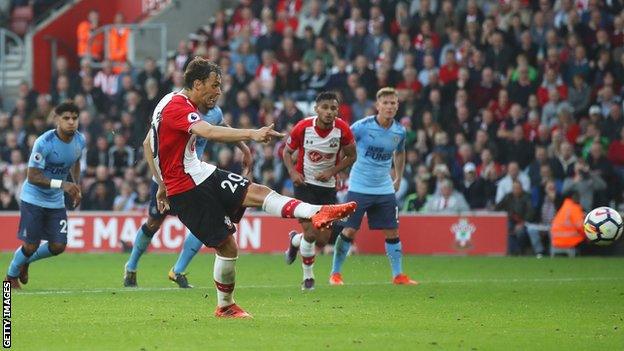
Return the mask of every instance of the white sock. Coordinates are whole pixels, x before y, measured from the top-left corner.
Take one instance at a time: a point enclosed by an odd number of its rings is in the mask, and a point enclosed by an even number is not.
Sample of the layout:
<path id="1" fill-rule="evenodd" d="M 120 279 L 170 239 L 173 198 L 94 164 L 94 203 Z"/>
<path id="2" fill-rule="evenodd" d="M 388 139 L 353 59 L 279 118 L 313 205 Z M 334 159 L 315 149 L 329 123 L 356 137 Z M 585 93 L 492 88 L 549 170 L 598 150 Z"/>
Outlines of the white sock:
<path id="1" fill-rule="evenodd" d="M 303 278 L 305 279 L 314 278 L 313 268 L 314 264 L 315 256 L 315 242 L 309 242 L 303 238 L 300 244 L 300 253 L 302 258 Z"/>
<path id="2" fill-rule="evenodd" d="M 233 297 L 233 293 L 235 282 L 235 265 L 237 258 L 228 258 L 215 255 L 214 270 L 213 276 L 217 290 L 217 300 L 219 308 L 231 305 L 234 303 Z"/>
<path id="3" fill-rule="evenodd" d="M 303 233 L 299 233 L 292 237 L 291 244 L 296 247 L 299 247 L 302 241 L 303 235 Z"/>
<path id="4" fill-rule="evenodd" d="M 288 218 L 293 218 L 291 217 L 309 219 L 320 210 L 321 206 L 309 204 L 280 194 L 274 191 L 273 191 L 265 197 L 262 207 L 264 211 L 270 214 L 277 215 Z M 290 207 L 294 205 L 294 209 Z"/>

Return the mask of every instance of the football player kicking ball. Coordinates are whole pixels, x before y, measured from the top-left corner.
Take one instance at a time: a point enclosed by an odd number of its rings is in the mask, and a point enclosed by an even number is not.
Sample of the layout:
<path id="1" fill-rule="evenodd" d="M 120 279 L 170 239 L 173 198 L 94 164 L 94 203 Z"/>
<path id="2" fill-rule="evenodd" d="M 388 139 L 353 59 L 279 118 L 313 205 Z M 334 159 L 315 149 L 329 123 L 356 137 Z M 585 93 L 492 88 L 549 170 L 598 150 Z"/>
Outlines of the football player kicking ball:
<path id="1" fill-rule="evenodd" d="M 154 235 L 160 228 L 167 215 L 175 215 L 169 211 L 161 214 L 158 210 L 156 200 L 156 194 L 158 187 L 158 183 L 153 179 L 151 187 L 151 198 L 147 221 L 141 227 L 137 232 L 130 257 L 124 267 L 124 287 L 137 287 L 137 271 L 139 260 L 149 245 Z M 193 258 L 201 248 L 203 244 L 197 237 L 189 233 L 185 239 L 181 251 L 175 264 L 169 272 L 168 275 L 169 280 L 176 283 L 180 288 L 192 288 L 193 286 L 189 284 L 186 275 L 186 269 Z M 216 105 L 217 97 L 209 101 L 203 101 L 198 106 L 199 110 L 202 114 L 202 119 L 208 123 L 215 125 L 221 125 L 223 122 L 223 114 L 220 108 Z M 237 145 L 243 153 L 243 160 L 244 166 L 243 175 L 247 175 L 251 170 L 252 157 L 249 149 L 244 142 L 238 142 Z M 201 158 L 207 144 L 207 140 L 203 138 L 197 138 L 195 147 L 198 158 Z M 175 93 L 170 93 L 167 99 L 171 98 Z M 147 138 L 145 142 L 150 142 Z"/>
<path id="2" fill-rule="evenodd" d="M 339 105 L 338 96 L 331 92 L 323 92 L 317 96 L 314 110 L 318 116 L 308 118 L 297 123 L 292 130 L 283 153 L 284 163 L 294 184 L 294 192 L 296 199 L 317 205 L 336 204 L 336 184 L 335 175 L 346 168 L 350 167 L 355 161 L 356 155 L 355 145 L 352 133 L 347 123 L 337 117 Z M 286 252 L 286 264 L 292 264 L 296 258 L 298 250 L 301 254 L 303 274 L 302 290 L 314 290 L 314 279 L 313 266 L 315 258 L 315 243 L 326 244 L 331 234 L 331 230 L 327 228 L 317 230 L 311 223 L 309 219 L 298 219 L 304 231 L 298 234 L 294 231 L 289 233 L 289 248 Z M 295 167 L 293 161 L 293 155 L 296 151 L 298 155 Z M 339 156 L 341 149 L 344 155 L 340 160 Z"/>
<path id="3" fill-rule="evenodd" d="M 375 230 L 382 230 L 385 236 L 385 249 L 390 262 L 394 284 L 414 285 L 418 283 L 402 273 L 402 251 L 398 231 L 398 209 L 395 194 L 399 187 L 405 164 L 405 153 L 404 149 L 406 129 L 393 119 L 398 111 L 398 96 L 395 89 L 387 87 L 379 90 L 376 95 L 376 115 L 366 117 L 354 123 L 351 128 L 356 141 L 357 159 L 350 172 L 347 200 L 358 202 L 358 208 L 344 224 L 344 229 L 336 240 L 334 251 L 332 272 L 330 278 L 330 285 L 344 285 L 341 273 L 344 261 L 360 226 L 363 216 L 367 212 L 369 228 Z M 393 159 L 395 167 L 394 180 L 390 175 Z"/>
<path id="4" fill-rule="evenodd" d="M 198 159 L 194 150 L 197 137 L 220 142 L 256 141 L 267 142 L 284 136 L 270 126 L 255 130 L 226 128 L 212 125 L 202 120 L 197 111 L 198 103 L 215 99 L 221 94 L 221 72 L 218 66 L 197 56 L 188 65 L 184 75 L 185 88 L 179 93 L 163 98 L 156 107 L 149 136 L 149 142 L 144 148 L 147 161 L 159 184 L 157 195 L 157 204 L 160 211 L 172 209 L 181 221 L 202 243 L 216 250 L 213 276 L 217 290 L 217 308 L 214 314 L 218 317 L 247 318 L 251 316 L 234 302 L 233 295 L 235 283 L 235 264 L 238 254 L 238 247 L 232 234 L 236 231 L 233 223 L 240 221 L 246 207 L 260 207 L 266 212 L 288 218 L 307 218 L 317 228 L 329 226 L 335 220 L 346 217 L 356 209 L 356 203 L 321 206 L 313 205 L 281 195 L 264 186 L 252 183 L 247 178 L 217 168 Z"/>
<path id="5" fill-rule="evenodd" d="M 36 139 L 28 163 L 27 178 L 21 190 L 20 219 L 18 238 L 24 242 L 16 251 L 10 264 L 5 280 L 10 282 L 12 289 L 21 289 L 20 283 L 28 284 L 28 265 L 38 260 L 61 254 L 66 248 L 68 223 L 64 197 L 65 191 L 71 196 L 75 208 L 81 200 L 81 191 L 78 185 L 80 177 L 80 158 L 85 147 L 85 137 L 77 131 L 79 108 L 71 102 L 64 102 L 56 107 L 54 111 L 57 128 L 44 133 Z M 70 172 L 74 183 L 65 180 Z M 42 244 L 41 240 L 48 240 Z"/>

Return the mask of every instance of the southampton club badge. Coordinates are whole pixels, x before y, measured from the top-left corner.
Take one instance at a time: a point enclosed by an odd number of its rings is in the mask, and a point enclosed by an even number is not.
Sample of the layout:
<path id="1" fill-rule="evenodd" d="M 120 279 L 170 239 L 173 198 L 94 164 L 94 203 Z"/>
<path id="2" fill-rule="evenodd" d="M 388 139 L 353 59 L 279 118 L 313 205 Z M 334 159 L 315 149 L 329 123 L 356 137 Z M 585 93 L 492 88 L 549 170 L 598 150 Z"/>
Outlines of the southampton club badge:
<path id="1" fill-rule="evenodd" d="M 230 218 L 228 217 L 230 216 L 225 216 L 224 219 L 224 224 L 226 224 L 226 225 L 230 230 L 234 228 L 233 224 Z"/>
<path id="2" fill-rule="evenodd" d="M 452 225 L 450 229 L 453 234 L 454 232 L 456 247 L 459 249 L 467 249 L 472 247 L 471 240 L 472 235 L 476 230 L 475 225 L 471 223 L 465 218 L 460 218 L 458 222 Z"/>

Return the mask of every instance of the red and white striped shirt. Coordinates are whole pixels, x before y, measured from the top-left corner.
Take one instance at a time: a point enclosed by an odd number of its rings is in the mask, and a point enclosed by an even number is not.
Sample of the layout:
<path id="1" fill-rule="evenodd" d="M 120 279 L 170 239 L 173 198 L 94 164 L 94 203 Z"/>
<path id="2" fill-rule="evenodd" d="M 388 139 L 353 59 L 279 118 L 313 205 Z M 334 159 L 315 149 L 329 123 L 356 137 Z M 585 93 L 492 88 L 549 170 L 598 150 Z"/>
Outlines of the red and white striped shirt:
<path id="1" fill-rule="evenodd" d="M 195 144 L 197 137 L 190 132 L 193 125 L 202 120 L 197 108 L 187 96 L 180 92 L 173 92 L 163 97 L 154 110 L 152 121 L 152 137 L 150 141 L 156 167 L 164 182 L 169 197 L 192 189 L 203 182 L 216 170 L 215 166 L 199 161 L 195 151 Z"/>
<path id="2" fill-rule="evenodd" d="M 348 124 L 339 118 L 336 119 L 332 128 L 328 129 L 320 129 L 316 124 L 317 117 L 309 117 L 297 123 L 293 128 L 287 142 L 287 146 L 293 150 L 298 150 L 298 157 L 296 165 L 296 170 L 304 175 L 305 182 L 311 184 L 326 187 L 336 187 L 336 182 L 334 177 L 326 182 L 322 182 L 315 179 L 317 174 L 334 166 L 338 163 L 338 155 L 342 146 L 348 145 L 354 142 L 354 138 Z"/>

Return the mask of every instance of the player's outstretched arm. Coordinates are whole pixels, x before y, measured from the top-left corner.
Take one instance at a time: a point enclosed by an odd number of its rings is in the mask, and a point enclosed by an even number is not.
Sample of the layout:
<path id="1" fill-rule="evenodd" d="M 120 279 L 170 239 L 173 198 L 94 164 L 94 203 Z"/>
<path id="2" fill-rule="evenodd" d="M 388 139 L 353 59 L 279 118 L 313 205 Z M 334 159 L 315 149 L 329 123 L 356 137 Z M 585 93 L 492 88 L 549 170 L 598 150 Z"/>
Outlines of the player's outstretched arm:
<path id="1" fill-rule="evenodd" d="M 259 129 L 239 129 L 215 126 L 203 121 L 199 121 L 192 126 L 190 132 L 206 139 L 221 142 L 227 142 L 229 143 L 243 141 L 249 141 L 266 142 L 270 141 L 274 138 L 281 138 L 285 135 L 274 130 L 273 125 L 263 127 Z"/>
<path id="2" fill-rule="evenodd" d="M 81 201 L 81 192 L 80 188 L 77 184 L 70 182 L 57 179 L 52 179 L 48 178 L 44 175 L 43 170 L 35 167 L 29 167 L 27 171 L 27 178 L 29 183 L 43 188 L 61 188 L 71 196 L 75 207 Z"/>

